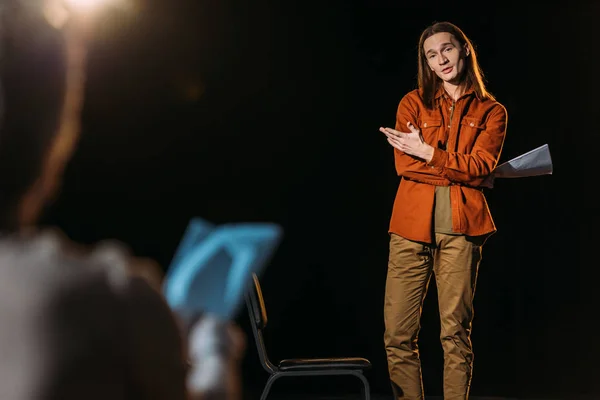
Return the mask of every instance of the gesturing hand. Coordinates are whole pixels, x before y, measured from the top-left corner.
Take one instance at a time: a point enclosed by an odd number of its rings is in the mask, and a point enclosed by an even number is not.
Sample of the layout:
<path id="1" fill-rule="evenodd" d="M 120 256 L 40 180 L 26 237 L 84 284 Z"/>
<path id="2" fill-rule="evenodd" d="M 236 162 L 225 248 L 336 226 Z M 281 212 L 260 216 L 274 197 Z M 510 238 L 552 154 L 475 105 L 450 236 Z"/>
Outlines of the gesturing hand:
<path id="1" fill-rule="evenodd" d="M 429 162 L 433 156 L 433 147 L 426 143 L 424 141 L 420 131 L 413 126 L 409 121 L 407 126 L 411 133 L 406 133 L 395 130 L 391 128 L 387 128 L 381 127 L 379 130 L 386 135 L 388 142 L 395 148 L 405 153 L 422 159 Z"/>

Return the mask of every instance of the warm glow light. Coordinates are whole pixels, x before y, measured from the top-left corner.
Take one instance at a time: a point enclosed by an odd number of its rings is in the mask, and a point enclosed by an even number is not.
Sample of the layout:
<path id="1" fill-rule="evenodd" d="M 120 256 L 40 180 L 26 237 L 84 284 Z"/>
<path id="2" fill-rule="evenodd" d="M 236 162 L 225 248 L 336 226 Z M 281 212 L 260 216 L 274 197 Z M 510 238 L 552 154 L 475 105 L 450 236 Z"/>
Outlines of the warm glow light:
<path id="1" fill-rule="evenodd" d="M 44 13 L 45 17 L 50 24 L 59 29 L 65 25 L 66 21 L 75 14 L 83 14 L 87 15 L 94 14 L 101 8 L 110 7 L 115 7 L 124 10 L 132 11 L 134 3 L 132 0 L 44 0 Z"/>
<path id="2" fill-rule="evenodd" d="M 97 7 L 103 4 L 108 3 L 113 1 L 109 0 L 65 0 L 65 3 L 69 6 L 79 10 L 89 10 Z"/>

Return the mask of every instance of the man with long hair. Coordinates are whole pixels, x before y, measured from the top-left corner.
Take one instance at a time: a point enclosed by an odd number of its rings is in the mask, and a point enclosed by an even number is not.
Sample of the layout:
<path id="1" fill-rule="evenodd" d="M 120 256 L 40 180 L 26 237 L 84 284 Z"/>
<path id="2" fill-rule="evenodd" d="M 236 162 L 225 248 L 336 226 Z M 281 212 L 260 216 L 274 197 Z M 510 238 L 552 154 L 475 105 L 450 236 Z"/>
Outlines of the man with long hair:
<path id="1" fill-rule="evenodd" d="M 397 399 L 422 399 L 424 395 L 418 346 L 422 307 L 431 274 L 435 274 L 441 325 L 440 337 L 444 353 L 444 399 L 468 399 L 473 365 L 471 337 L 474 293 L 483 244 L 496 228 L 480 186 L 497 165 L 505 138 L 507 122 L 507 110 L 487 91 L 474 47 L 460 27 L 448 22 L 440 22 L 427 27 L 421 34 L 418 47 L 418 87 L 401 98 L 397 111 L 395 129 L 380 128 L 393 148 L 397 174 L 401 177 L 391 216 L 389 257 L 384 309 L 385 329 L 384 339 L 392 388 Z"/>

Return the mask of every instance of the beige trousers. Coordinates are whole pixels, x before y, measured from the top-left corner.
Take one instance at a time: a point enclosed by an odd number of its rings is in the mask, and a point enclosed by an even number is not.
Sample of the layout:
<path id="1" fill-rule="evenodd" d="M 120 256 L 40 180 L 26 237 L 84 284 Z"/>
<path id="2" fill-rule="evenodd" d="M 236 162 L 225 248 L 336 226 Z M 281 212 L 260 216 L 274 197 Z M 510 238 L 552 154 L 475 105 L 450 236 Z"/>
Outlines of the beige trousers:
<path id="1" fill-rule="evenodd" d="M 384 339 L 387 356 L 389 373 L 395 399 L 423 399 L 424 395 L 418 346 L 418 338 L 423 301 L 426 295 L 431 273 L 435 275 L 438 297 L 441 326 L 440 338 L 444 354 L 444 400 L 468 399 L 472 373 L 473 355 L 470 337 L 473 317 L 473 304 L 478 268 L 481 258 L 481 250 L 484 240 L 461 235 L 450 235 L 437 233 L 435 244 L 425 244 L 411 241 L 397 235 L 391 234 L 384 309 L 385 330 Z"/>

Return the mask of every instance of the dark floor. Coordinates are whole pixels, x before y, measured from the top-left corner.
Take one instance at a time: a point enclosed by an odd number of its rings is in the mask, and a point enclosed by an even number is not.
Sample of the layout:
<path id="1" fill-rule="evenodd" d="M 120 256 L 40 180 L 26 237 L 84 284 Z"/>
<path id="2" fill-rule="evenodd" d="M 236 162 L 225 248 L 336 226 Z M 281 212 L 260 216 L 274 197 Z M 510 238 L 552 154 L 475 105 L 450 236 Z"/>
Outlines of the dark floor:
<path id="1" fill-rule="evenodd" d="M 354 391 L 342 386 L 339 387 L 339 395 L 337 390 L 330 388 L 323 388 L 322 391 L 308 385 L 297 387 L 273 387 L 266 400 L 363 400 L 359 389 Z M 600 400 L 598 397 L 590 396 L 590 397 L 574 395 L 572 396 L 536 396 L 518 397 L 510 396 L 474 395 L 469 397 L 469 400 Z M 256 388 L 249 390 L 244 394 L 244 400 L 260 400 L 262 388 Z M 371 391 L 370 400 L 394 400 L 391 393 L 379 393 Z M 444 400 L 442 395 L 426 395 L 425 400 Z"/>
<path id="2" fill-rule="evenodd" d="M 293 387 L 281 385 L 282 387 L 273 387 L 266 400 L 364 400 L 360 393 L 360 388 L 357 388 L 356 392 L 340 385 L 337 390 L 330 387 L 323 388 L 323 390 L 307 385 Z M 506 396 L 496 395 L 474 395 L 469 397 L 469 400 L 600 400 L 599 397 L 574 395 L 570 396 L 537 396 L 533 395 L 525 397 Z M 262 392 L 262 387 L 249 390 L 244 394 L 244 400 L 260 400 Z M 370 400 L 394 400 L 391 393 L 384 393 L 372 391 L 371 393 Z M 426 395 L 424 400 L 444 400 L 442 395 Z"/>
<path id="3" fill-rule="evenodd" d="M 350 394 L 342 395 L 320 395 L 311 393 L 309 394 L 297 394 L 283 393 L 280 391 L 279 393 L 271 392 L 266 400 L 362 400 L 363 398 L 358 394 L 354 395 Z M 577 397 L 561 398 L 548 398 L 546 397 L 530 398 L 502 397 L 486 396 L 471 396 L 468 400 L 597 400 L 597 399 Z M 375 394 L 371 393 L 371 400 L 394 400 L 389 394 Z M 443 400 L 443 396 L 426 396 L 425 400 Z M 260 393 L 258 393 L 254 396 L 258 400 L 260 397 Z"/>
<path id="4" fill-rule="evenodd" d="M 297 377 L 292 380 L 279 379 L 271 388 L 266 400 L 363 400 L 361 393 L 362 386 L 358 380 L 341 376 L 329 379 L 312 380 L 308 377 Z M 482 389 L 470 396 L 468 400 L 600 400 L 600 396 L 565 395 L 565 392 L 553 391 L 543 386 L 538 394 L 534 391 L 528 391 L 521 393 L 511 393 L 509 389 L 499 393 L 482 393 Z M 259 400 L 267 380 L 248 380 L 245 386 L 244 400 Z M 370 400 L 394 400 L 392 393 L 375 387 L 371 383 L 371 391 Z M 444 400 L 441 392 L 425 388 L 425 400 Z"/>
<path id="5" fill-rule="evenodd" d="M 269 395 L 267 400 L 361 400 L 360 396 L 347 395 L 345 396 L 333 396 L 329 395 L 325 396 L 301 395 L 295 395 L 273 394 L 274 395 Z M 468 398 L 471 400 L 572 400 L 570 399 L 549 399 L 545 398 L 531 399 L 524 399 L 501 397 L 482 397 L 475 396 Z M 371 400 L 394 400 L 388 395 L 383 395 L 371 394 Z M 427 396 L 425 400 L 443 400 L 443 396 Z"/>

